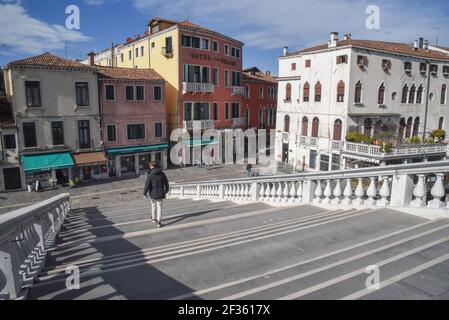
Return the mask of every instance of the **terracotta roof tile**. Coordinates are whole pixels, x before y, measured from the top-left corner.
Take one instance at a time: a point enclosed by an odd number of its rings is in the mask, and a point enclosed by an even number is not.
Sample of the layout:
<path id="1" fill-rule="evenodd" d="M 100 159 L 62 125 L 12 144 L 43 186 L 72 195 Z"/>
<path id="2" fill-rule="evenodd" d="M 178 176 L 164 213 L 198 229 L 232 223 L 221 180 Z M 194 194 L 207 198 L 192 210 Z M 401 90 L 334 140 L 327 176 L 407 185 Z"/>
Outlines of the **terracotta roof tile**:
<path id="1" fill-rule="evenodd" d="M 65 59 L 47 52 L 46 53 L 36 56 L 20 60 L 14 61 L 9 63 L 9 66 L 34 66 L 55 67 L 78 68 L 92 70 L 91 67 L 76 61 Z"/>
<path id="2" fill-rule="evenodd" d="M 152 69 L 125 68 L 109 67 L 100 67 L 96 66 L 95 68 L 99 74 L 99 77 L 105 79 L 118 79 L 141 80 L 164 81 L 164 78 L 157 73 L 157 72 Z"/>
<path id="3" fill-rule="evenodd" d="M 445 60 L 449 61 L 449 56 L 441 52 L 434 51 L 423 49 L 415 49 L 412 45 L 404 43 L 398 43 L 382 41 L 364 40 L 348 39 L 350 40 L 344 40 L 338 41 L 337 46 L 339 48 L 343 47 L 350 46 L 369 49 L 389 52 L 404 55 L 417 57 L 424 58 L 436 59 L 441 60 Z M 298 55 L 329 49 L 327 44 L 323 44 L 307 48 L 294 52 L 288 54 L 287 56 Z"/>
<path id="4" fill-rule="evenodd" d="M 275 77 L 259 71 L 254 71 L 256 70 L 260 70 L 256 67 L 251 67 L 253 68 L 248 68 L 243 70 L 242 77 L 244 81 L 260 81 L 273 83 L 277 83 L 277 78 Z"/>

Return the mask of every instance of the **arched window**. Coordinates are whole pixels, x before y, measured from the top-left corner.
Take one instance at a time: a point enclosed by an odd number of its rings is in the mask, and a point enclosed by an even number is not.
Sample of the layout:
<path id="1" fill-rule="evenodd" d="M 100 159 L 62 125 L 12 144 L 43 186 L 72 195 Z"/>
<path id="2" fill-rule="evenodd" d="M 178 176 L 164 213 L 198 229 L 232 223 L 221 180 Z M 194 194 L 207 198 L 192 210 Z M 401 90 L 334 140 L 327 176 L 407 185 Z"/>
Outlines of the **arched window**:
<path id="1" fill-rule="evenodd" d="M 308 119 L 307 117 L 303 117 L 302 122 L 302 136 L 308 136 Z"/>
<path id="2" fill-rule="evenodd" d="M 315 117 L 313 120 L 312 125 L 312 132 L 311 136 L 314 137 L 318 137 L 319 133 L 319 119 Z"/>
<path id="3" fill-rule="evenodd" d="M 416 101 L 417 104 L 421 104 L 422 103 L 423 95 L 423 85 L 420 85 L 418 88 L 417 92 Z"/>
<path id="4" fill-rule="evenodd" d="M 366 135 L 371 136 L 372 132 L 373 126 L 372 120 L 368 118 L 369 119 L 365 119 L 364 124 L 364 129 L 363 133 Z"/>
<path id="5" fill-rule="evenodd" d="M 444 121 L 444 117 L 440 117 L 439 120 L 438 128 L 441 129 L 443 129 Z"/>
<path id="6" fill-rule="evenodd" d="M 441 88 L 441 102 L 439 103 L 444 104 L 446 103 L 446 93 L 447 89 L 446 91 L 447 87 L 446 84 L 443 84 Z"/>
<path id="7" fill-rule="evenodd" d="M 315 86 L 315 102 L 320 102 L 321 100 L 321 83 L 318 81 Z"/>
<path id="8" fill-rule="evenodd" d="M 260 87 L 259 90 L 259 98 L 262 99 L 263 99 L 264 91 L 263 87 Z"/>
<path id="9" fill-rule="evenodd" d="M 289 83 L 287 83 L 286 88 L 286 101 L 291 101 L 291 84 Z"/>
<path id="10" fill-rule="evenodd" d="M 407 121 L 406 128 L 406 130 L 405 137 L 408 138 L 411 136 L 412 131 L 412 127 L 413 121 L 412 117 L 409 117 Z"/>
<path id="11" fill-rule="evenodd" d="M 407 103 L 408 93 L 408 88 L 407 84 L 405 84 L 402 91 L 402 96 L 401 103 Z"/>
<path id="12" fill-rule="evenodd" d="M 290 119 L 289 115 L 286 115 L 284 119 L 284 132 L 289 132 L 290 128 Z"/>
<path id="13" fill-rule="evenodd" d="M 415 98 L 416 88 L 414 84 L 413 84 L 411 88 L 410 89 L 408 102 L 409 104 L 413 104 L 415 102 Z"/>
<path id="14" fill-rule="evenodd" d="M 247 85 L 245 89 L 245 96 L 246 98 L 250 98 L 250 87 Z"/>
<path id="15" fill-rule="evenodd" d="M 342 121 L 340 119 L 336 119 L 334 123 L 333 134 L 333 140 L 337 140 L 337 141 L 341 140 L 342 136 Z"/>
<path id="16" fill-rule="evenodd" d="M 304 102 L 308 102 L 309 100 L 310 86 L 308 82 L 306 82 L 303 87 L 303 100 Z"/>
<path id="17" fill-rule="evenodd" d="M 357 103 L 361 103 L 362 95 L 362 84 L 359 80 L 356 84 L 355 91 L 355 97 L 354 102 Z"/>
<path id="18" fill-rule="evenodd" d="M 345 88 L 345 84 L 342 80 L 338 83 L 337 88 L 337 102 L 344 102 Z"/>
<path id="19" fill-rule="evenodd" d="M 413 136 L 418 136 L 419 132 L 420 118 L 418 117 L 416 117 L 414 122 L 413 129 Z"/>
<path id="20" fill-rule="evenodd" d="M 405 128 L 406 126 L 405 118 L 401 118 L 399 124 L 399 137 L 401 140 L 404 139 Z"/>
<path id="21" fill-rule="evenodd" d="M 383 105 L 384 103 L 385 91 L 385 87 L 384 83 L 382 83 L 379 88 L 378 91 L 378 103 L 379 105 Z"/>

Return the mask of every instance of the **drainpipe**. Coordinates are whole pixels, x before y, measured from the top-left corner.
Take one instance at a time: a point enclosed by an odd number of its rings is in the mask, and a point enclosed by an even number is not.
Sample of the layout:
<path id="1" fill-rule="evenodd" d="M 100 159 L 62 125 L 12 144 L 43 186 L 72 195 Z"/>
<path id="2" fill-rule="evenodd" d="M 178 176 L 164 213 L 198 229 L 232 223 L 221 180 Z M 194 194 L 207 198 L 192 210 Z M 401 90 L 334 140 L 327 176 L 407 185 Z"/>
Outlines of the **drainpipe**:
<path id="1" fill-rule="evenodd" d="M 424 143 L 426 136 L 427 127 L 428 107 L 429 103 L 430 87 L 430 61 L 426 60 L 427 66 L 427 75 L 426 94 L 425 109 L 424 114 L 423 133 L 422 138 Z"/>

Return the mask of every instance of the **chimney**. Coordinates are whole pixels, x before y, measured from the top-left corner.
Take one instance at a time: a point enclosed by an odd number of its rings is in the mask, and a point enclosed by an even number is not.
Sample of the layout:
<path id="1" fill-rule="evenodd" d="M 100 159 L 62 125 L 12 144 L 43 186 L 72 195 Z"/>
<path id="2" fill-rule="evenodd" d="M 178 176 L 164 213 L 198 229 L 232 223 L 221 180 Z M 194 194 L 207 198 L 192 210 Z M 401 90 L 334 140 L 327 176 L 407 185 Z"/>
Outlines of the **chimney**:
<path id="1" fill-rule="evenodd" d="M 269 76 L 271 75 L 271 72 L 270 71 L 266 71 L 265 74 Z"/>
<path id="2" fill-rule="evenodd" d="M 424 47 L 424 38 L 422 37 L 420 37 L 418 41 L 420 42 L 418 44 L 420 49 L 423 49 Z"/>
<path id="3" fill-rule="evenodd" d="M 283 49 L 283 56 L 286 56 L 288 53 L 288 48 L 286 45 Z"/>
<path id="4" fill-rule="evenodd" d="M 89 54 L 88 52 L 89 61 L 89 65 L 93 66 L 94 64 L 95 66 L 95 54 L 92 50 Z"/>
<path id="5" fill-rule="evenodd" d="M 338 32 L 331 32 L 330 36 L 330 40 L 328 44 L 329 48 L 332 48 L 337 46 L 338 40 Z"/>
<path id="6" fill-rule="evenodd" d="M 114 52 L 115 48 L 114 47 L 114 43 L 112 43 L 111 46 L 111 67 L 115 67 L 114 64 L 114 56 L 115 56 Z"/>
<path id="7" fill-rule="evenodd" d="M 349 33 L 348 33 L 344 35 L 344 40 L 350 40 L 352 35 Z"/>
<path id="8" fill-rule="evenodd" d="M 428 50 L 429 48 L 429 41 L 428 40 L 424 40 L 423 45 L 423 49 Z"/>
<path id="9" fill-rule="evenodd" d="M 416 51 L 419 47 L 419 44 L 418 40 L 415 40 L 414 43 L 414 48 L 412 48 Z"/>

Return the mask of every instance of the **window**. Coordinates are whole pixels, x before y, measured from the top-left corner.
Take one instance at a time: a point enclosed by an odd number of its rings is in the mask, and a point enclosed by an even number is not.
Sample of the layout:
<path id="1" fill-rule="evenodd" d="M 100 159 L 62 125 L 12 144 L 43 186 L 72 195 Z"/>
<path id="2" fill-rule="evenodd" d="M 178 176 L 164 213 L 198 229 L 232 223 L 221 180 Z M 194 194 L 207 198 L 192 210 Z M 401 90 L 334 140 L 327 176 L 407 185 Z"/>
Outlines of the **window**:
<path id="1" fill-rule="evenodd" d="M 233 103 L 231 104 L 232 112 L 232 117 L 233 119 L 238 118 L 240 118 L 240 103 Z"/>
<path id="2" fill-rule="evenodd" d="M 446 94 L 447 88 L 446 84 L 443 84 L 441 88 L 441 96 L 440 103 L 442 104 L 446 104 Z"/>
<path id="3" fill-rule="evenodd" d="M 263 87 L 260 87 L 259 90 L 259 98 L 262 99 L 263 99 L 264 91 Z"/>
<path id="4" fill-rule="evenodd" d="M 76 96 L 77 106 L 89 106 L 89 91 L 88 82 L 76 82 Z"/>
<path id="5" fill-rule="evenodd" d="M 283 130 L 284 128 L 283 132 L 289 132 L 290 130 L 290 119 L 289 115 L 286 115 L 284 118 L 284 125 Z"/>
<path id="6" fill-rule="evenodd" d="M 141 46 L 140 50 L 141 48 L 141 55 L 143 58 L 144 54 L 144 46 Z"/>
<path id="7" fill-rule="evenodd" d="M 361 68 L 366 68 L 368 65 L 368 60 L 367 56 L 359 55 L 357 57 L 357 65 Z"/>
<path id="8" fill-rule="evenodd" d="M 192 103 L 185 103 L 184 106 L 184 120 L 187 121 L 191 121 L 192 119 Z"/>
<path id="9" fill-rule="evenodd" d="M 302 136 L 307 136 L 308 134 L 308 119 L 307 117 L 303 117 L 302 122 L 302 133 L 301 131 Z"/>
<path id="10" fill-rule="evenodd" d="M 139 48 L 136 48 L 135 51 L 135 56 L 138 57 L 139 57 Z"/>
<path id="11" fill-rule="evenodd" d="M 337 88 L 337 102 L 344 102 L 345 88 L 345 84 L 342 80 L 338 83 Z"/>
<path id="12" fill-rule="evenodd" d="M 438 128 L 441 129 L 443 129 L 444 121 L 444 117 L 440 117 L 439 120 Z"/>
<path id="13" fill-rule="evenodd" d="M 239 58 L 240 56 L 240 49 L 232 47 L 231 50 L 231 56 L 234 57 Z"/>
<path id="14" fill-rule="evenodd" d="M 172 37 L 166 37 L 165 40 L 165 47 L 164 51 L 165 55 L 171 55 L 173 52 Z"/>
<path id="15" fill-rule="evenodd" d="M 191 38 L 190 36 L 182 35 L 181 40 L 181 45 L 185 47 L 191 47 Z"/>
<path id="16" fill-rule="evenodd" d="M 217 68 L 213 68 L 213 84 L 216 86 L 218 86 L 219 82 L 219 70 Z"/>
<path id="17" fill-rule="evenodd" d="M 382 83 L 379 88 L 378 91 L 378 105 L 383 105 L 384 103 L 385 92 L 385 88 L 384 83 Z"/>
<path id="18" fill-rule="evenodd" d="M 89 120 L 78 120 L 78 145 L 79 149 L 87 149 L 91 148 L 90 133 L 90 124 Z"/>
<path id="19" fill-rule="evenodd" d="M 416 117 L 413 125 L 413 136 L 417 136 L 419 134 L 420 118 L 418 117 Z"/>
<path id="20" fill-rule="evenodd" d="M 227 87 L 229 86 L 229 72 L 230 71 L 226 70 L 224 72 L 224 86 Z"/>
<path id="21" fill-rule="evenodd" d="M 250 98 L 250 87 L 247 85 L 245 89 L 245 96 L 246 98 Z"/>
<path id="22" fill-rule="evenodd" d="M 26 93 L 27 107 L 40 107 L 41 105 L 40 86 L 40 82 L 38 81 L 25 81 Z"/>
<path id="23" fill-rule="evenodd" d="M 321 85 L 319 81 L 318 81 L 315 86 L 315 102 L 321 102 Z"/>
<path id="24" fill-rule="evenodd" d="M 442 69 L 443 74 L 445 77 L 449 76 L 449 66 L 443 66 Z"/>
<path id="25" fill-rule="evenodd" d="M 427 72 L 427 64 L 425 63 L 420 63 L 420 71 L 423 75 L 424 74 Z"/>
<path id="26" fill-rule="evenodd" d="M 289 83 L 287 83 L 286 88 L 286 95 L 285 100 L 289 102 L 290 100 L 291 102 L 291 84 Z"/>
<path id="27" fill-rule="evenodd" d="M 407 73 L 411 73 L 412 69 L 412 63 L 410 62 L 404 62 L 404 71 Z"/>
<path id="28" fill-rule="evenodd" d="M 25 148 L 30 148 L 37 147 L 36 132 L 35 127 L 35 123 L 31 122 L 29 123 L 23 123 L 23 128 L 24 144 Z"/>
<path id="29" fill-rule="evenodd" d="M 241 76 L 240 72 L 232 71 L 232 86 L 236 86 L 239 87 L 241 86 Z"/>
<path id="30" fill-rule="evenodd" d="M 187 65 L 184 65 L 184 82 L 197 83 L 209 83 L 209 67 L 205 66 L 189 65 L 185 64 Z"/>
<path id="31" fill-rule="evenodd" d="M 201 39 L 201 49 L 205 50 L 209 50 L 209 40 L 207 39 Z"/>
<path id="32" fill-rule="evenodd" d="M 372 132 L 373 126 L 371 119 L 367 118 L 369 119 L 365 119 L 364 123 L 363 132 L 366 135 L 370 137 Z"/>
<path id="33" fill-rule="evenodd" d="M 310 86 L 308 82 L 306 82 L 303 87 L 303 100 L 304 102 L 308 102 L 309 100 Z"/>
<path id="34" fill-rule="evenodd" d="M 6 134 L 8 135 L 4 135 L 4 141 L 5 149 L 16 149 L 16 138 L 14 134 Z"/>
<path id="35" fill-rule="evenodd" d="M 126 92 L 126 97 L 124 98 L 128 101 L 134 101 L 134 86 L 128 86 L 128 84 L 125 88 Z"/>
<path id="36" fill-rule="evenodd" d="M 414 84 L 413 84 L 411 88 L 410 87 L 408 102 L 409 104 L 413 104 L 415 100 L 415 98 L 416 88 Z"/>
<path id="37" fill-rule="evenodd" d="M 430 66 L 430 70 L 431 74 L 436 75 L 438 72 L 438 65 L 434 64 L 431 64 Z"/>
<path id="38" fill-rule="evenodd" d="M 310 151 L 309 168 L 314 169 L 316 168 L 316 164 L 317 156 L 318 154 L 316 150 L 310 150 Z"/>
<path id="39" fill-rule="evenodd" d="M 399 127 L 399 137 L 400 139 L 404 139 L 404 135 L 406 126 L 405 118 L 401 118 L 400 120 Z"/>
<path id="40" fill-rule="evenodd" d="M 403 88 L 402 93 L 401 103 L 407 103 L 408 93 L 408 89 L 409 91 L 407 84 L 405 84 Z"/>
<path id="41" fill-rule="evenodd" d="M 342 121 L 340 119 L 336 119 L 334 123 L 333 134 L 333 140 L 340 141 L 342 137 Z"/>
<path id="42" fill-rule="evenodd" d="M 218 103 L 214 103 L 213 105 L 214 111 L 214 119 L 215 121 L 219 120 L 219 105 Z"/>
<path id="43" fill-rule="evenodd" d="M 143 124 L 131 124 L 127 125 L 127 134 L 128 140 L 138 140 L 145 139 L 145 125 Z"/>
<path id="44" fill-rule="evenodd" d="M 291 69 L 292 71 L 296 70 L 296 63 L 291 63 Z"/>
<path id="45" fill-rule="evenodd" d="M 155 123 L 155 137 L 160 138 L 163 136 L 162 131 L 162 123 L 158 122 L 160 123 Z"/>
<path id="46" fill-rule="evenodd" d="M 121 53 L 120 57 L 122 64 L 124 61 L 124 55 L 125 54 Z"/>
<path id="47" fill-rule="evenodd" d="M 360 104 L 362 100 L 362 93 L 363 87 L 361 82 L 359 81 L 358 81 L 355 88 L 355 95 L 354 102 Z"/>
<path id="48" fill-rule="evenodd" d="M 116 142 L 117 140 L 116 130 L 116 126 L 114 125 L 107 125 L 107 141 L 110 142 Z"/>
<path id="49" fill-rule="evenodd" d="M 139 101 L 143 101 L 145 100 L 144 96 L 145 97 L 144 91 L 144 86 L 140 85 L 139 85 L 137 86 L 136 87 L 136 100 Z"/>
<path id="50" fill-rule="evenodd" d="M 305 61 L 305 67 L 307 68 L 311 67 L 311 61 L 312 60 L 308 59 L 306 60 Z"/>
<path id="51" fill-rule="evenodd" d="M 53 146 L 57 146 L 64 145 L 64 137 L 63 122 L 61 121 L 53 121 L 51 122 L 52 134 L 52 142 Z"/>
<path id="52" fill-rule="evenodd" d="M 153 97 L 154 101 L 162 101 L 162 87 L 160 86 L 154 86 L 153 89 Z"/>
<path id="53" fill-rule="evenodd" d="M 129 50 L 129 60 L 132 60 L 132 52 L 133 51 Z"/>
<path id="54" fill-rule="evenodd" d="M 412 131 L 412 127 L 413 121 L 412 117 L 409 117 L 407 121 L 406 128 L 405 138 L 409 138 L 411 135 Z"/>
<path id="55" fill-rule="evenodd" d="M 385 72 L 389 72 L 391 69 L 391 60 L 385 59 L 383 59 L 382 62 L 382 67 Z"/>
<path id="56" fill-rule="evenodd" d="M 115 99 L 115 86 L 113 85 L 105 85 L 105 97 L 107 101 L 114 101 Z"/>
<path id="57" fill-rule="evenodd" d="M 312 132 L 311 136 L 314 137 L 318 137 L 319 133 L 319 119 L 315 117 L 312 122 Z"/>
<path id="58" fill-rule="evenodd" d="M 337 56 L 337 62 L 336 60 L 337 65 L 340 64 L 346 64 L 348 61 L 348 56 L 346 55 L 339 55 L 341 56 Z"/>
<path id="59" fill-rule="evenodd" d="M 224 54 L 228 56 L 229 56 L 229 46 L 228 45 L 224 45 Z"/>
<path id="60" fill-rule="evenodd" d="M 229 103 L 225 103 L 225 112 L 224 110 L 225 114 L 225 120 L 228 120 L 229 118 Z"/>
<path id="61" fill-rule="evenodd" d="M 214 52 L 218 52 L 219 50 L 218 42 L 217 41 L 213 41 L 213 43 L 212 48 Z"/>
<path id="62" fill-rule="evenodd" d="M 417 104 L 421 104 L 422 103 L 423 95 L 423 85 L 420 85 L 418 88 L 417 92 L 416 101 Z"/>

